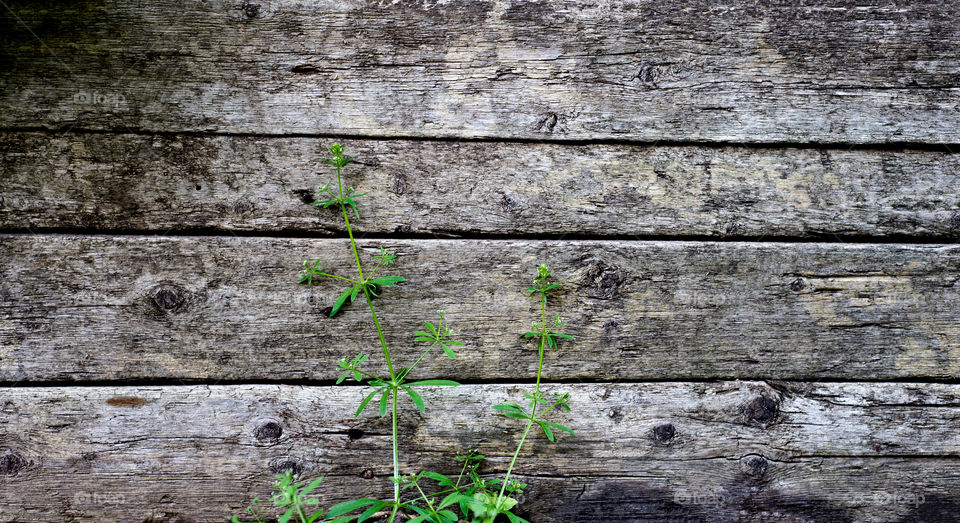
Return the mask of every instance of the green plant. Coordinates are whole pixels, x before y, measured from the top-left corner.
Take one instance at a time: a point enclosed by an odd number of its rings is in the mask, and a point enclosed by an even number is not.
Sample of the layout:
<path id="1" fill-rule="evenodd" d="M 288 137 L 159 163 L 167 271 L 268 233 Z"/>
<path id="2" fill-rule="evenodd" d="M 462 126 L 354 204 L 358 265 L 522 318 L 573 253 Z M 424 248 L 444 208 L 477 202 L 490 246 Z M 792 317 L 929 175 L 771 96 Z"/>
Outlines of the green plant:
<path id="1" fill-rule="evenodd" d="M 541 390 L 541 382 L 545 352 L 548 347 L 556 349 L 558 345 L 557 339 L 572 339 L 572 336 L 557 331 L 564 323 L 558 313 L 550 323 L 547 319 L 547 308 L 548 294 L 560 288 L 560 284 L 552 281 L 552 275 L 547 265 L 540 265 L 532 286 L 527 288 L 531 296 L 539 295 L 541 322 L 533 324 L 533 330 L 522 334 L 524 338 L 530 339 L 534 338 L 538 339 L 538 364 L 535 387 L 532 393 L 524 393 L 524 398 L 528 399 L 527 408 L 513 402 L 504 402 L 493 406 L 494 410 L 501 412 L 505 417 L 527 421 L 519 443 L 514 453 L 497 495 L 493 496 L 483 489 L 473 494 L 474 502 L 469 505 L 474 515 L 474 521 L 478 523 L 492 523 L 498 514 L 504 514 L 515 523 L 523 520 L 509 511 L 518 503 L 515 498 L 505 495 L 522 490 L 522 486 L 510 481 L 510 477 L 519 455 L 532 427 L 535 423 L 552 443 L 556 441 L 555 429 L 573 434 L 573 430 L 563 425 L 546 420 L 545 416 L 555 409 L 570 411 L 568 401 L 569 393 L 558 394 L 553 392 L 545 403 L 546 396 Z M 538 412 L 538 408 L 548 402 L 550 405 Z"/>
<path id="2" fill-rule="evenodd" d="M 350 249 L 356 265 L 357 277 L 347 277 L 325 271 L 321 259 L 304 262 L 299 283 L 312 285 L 316 279 L 327 278 L 343 282 L 346 287 L 335 301 L 329 314 L 332 318 L 343 309 L 348 299 L 352 304 L 361 294 L 369 310 L 372 324 L 377 333 L 388 374 L 381 377 L 364 369 L 369 357 L 362 352 L 337 362 L 341 372 L 337 384 L 349 379 L 373 388 L 361 400 L 355 412 L 358 417 L 376 398 L 380 417 L 392 414 L 393 498 L 389 501 L 364 498 L 339 503 L 326 511 L 308 511 L 318 503 L 305 497 L 321 483 L 319 477 L 308 485 L 294 481 L 290 471 L 278 476 L 277 493 L 271 498 L 277 506 L 286 509 L 279 522 L 310 523 L 316 521 L 343 523 L 354 521 L 362 523 L 381 511 L 390 510 L 389 521 L 393 522 L 400 510 L 411 516 L 408 523 L 456 523 L 463 518 L 478 523 L 491 523 L 502 513 L 513 523 L 530 523 L 511 512 L 518 502 L 515 498 L 527 486 L 509 479 L 532 426 L 536 424 L 551 442 L 556 440 L 555 430 L 573 433 L 568 427 L 546 420 L 545 416 L 555 409 L 571 410 L 567 403 L 570 394 L 553 394 L 548 398 L 541 390 L 541 379 L 546 348 L 557 348 L 558 340 L 573 338 L 557 331 L 564 323 L 558 314 L 548 323 L 547 312 L 547 296 L 560 287 L 544 264 L 540 266 L 532 287 L 528 287 L 531 296 L 538 295 L 540 303 L 540 323 L 533 323 L 533 330 L 521 335 L 527 339 L 538 339 L 538 367 L 534 391 L 523 396 L 529 400 L 526 407 L 510 402 L 495 404 L 494 409 L 509 418 L 526 420 L 527 424 L 503 479 L 485 479 L 478 471 L 483 456 L 472 450 L 457 456 L 462 465 L 456 481 L 442 474 L 426 471 L 401 476 L 399 468 L 398 429 L 398 399 L 402 392 L 407 395 L 418 410 L 425 412 L 425 402 L 416 389 L 420 387 L 459 385 L 455 381 L 439 379 L 409 381 L 409 376 L 434 348 L 440 347 L 449 358 L 457 358 L 453 348 L 464 344 L 452 338 L 457 334 L 447 325 L 444 311 L 437 311 L 438 321 L 424 321 L 424 329 L 412 333 L 416 342 L 423 344 L 421 354 L 407 367 L 396 368 L 373 302 L 385 289 L 406 282 L 402 276 L 378 276 L 378 272 L 394 263 L 397 256 L 381 248 L 373 269 L 365 272 L 350 222 L 348 208 L 359 218 L 356 199 L 366 193 L 356 194 L 352 188 L 343 189 L 342 169 L 354 159 L 344 155 L 341 145 L 335 143 L 328 149 L 332 156 L 324 161 L 337 169 L 336 193 L 327 185 L 318 186 L 318 200 L 314 204 L 324 208 L 339 207 L 348 233 Z M 262 522 L 262 515 L 255 499 L 248 512 Z M 410 499 L 401 499 L 401 492 L 415 492 Z M 421 484 L 426 479 L 437 483 L 431 488 Z"/>
<path id="3" fill-rule="evenodd" d="M 397 426 L 398 398 L 404 392 L 422 413 L 426 410 L 423 398 L 417 391 L 418 387 L 459 385 L 456 381 L 437 379 L 409 381 L 410 375 L 431 351 L 438 345 L 450 359 L 456 357 L 452 347 L 464 345 L 451 337 L 457 334 L 445 324 L 445 315 L 443 311 L 436 312 L 439 318 L 436 324 L 424 321 L 424 330 L 414 332 L 415 340 L 425 345 L 423 351 L 410 366 L 399 368 L 394 366 L 390 350 L 374 305 L 374 299 L 380 296 L 384 287 L 394 286 L 407 280 L 400 276 L 378 276 L 378 272 L 394 263 L 397 256 L 381 248 L 379 255 L 374 256 L 375 266 L 365 274 L 362 261 L 351 227 L 348 208 L 359 218 L 356 202 L 356 198 L 365 194 L 355 194 L 353 188 L 343 189 L 342 169 L 354 159 L 343 154 L 343 148 L 337 143 L 328 148 L 332 156 L 324 161 L 336 168 L 337 178 L 336 193 L 327 185 L 322 185 L 317 189 L 320 200 L 314 203 L 325 208 L 339 206 L 346 227 L 357 272 L 356 278 L 344 277 L 320 270 L 322 261 L 305 262 L 300 281 L 311 285 L 315 277 L 330 278 L 345 282 L 348 286 L 335 301 L 330 312 L 331 317 L 335 316 L 349 300 L 352 304 L 361 293 L 369 309 L 373 326 L 377 333 L 388 372 L 387 376 L 377 376 L 366 371 L 361 367 L 368 361 L 368 355 L 361 353 L 352 358 L 339 360 L 338 365 L 343 372 L 337 380 L 338 384 L 350 378 L 373 388 L 361 401 L 355 413 L 358 417 L 377 396 L 381 418 L 390 412 L 392 420 L 392 442 L 394 497 L 390 502 L 365 498 L 346 502 L 333 507 L 327 517 L 363 510 L 356 518 L 361 522 L 384 508 L 390 508 L 392 522 L 400 508 L 413 509 L 412 505 L 400 503 L 400 495 L 402 484 L 399 468 L 399 455 Z"/>
<path id="4" fill-rule="evenodd" d="M 324 515 L 321 510 L 310 511 L 310 507 L 314 507 L 320 503 L 317 499 L 306 497 L 321 484 L 323 478 L 317 478 L 309 484 L 294 481 L 292 470 L 287 470 L 280 474 L 276 475 L 277 480 L 274 486 L 276 490 L 271 499 L 277 507 L 285 510 L 278 518 L 278 523 L 287 523 L 292 520 L 301 523 L 312 523 L 320 520 Z M 264 523 L 264 516 L 258 500 L 254 498 L 252 506 L 247 508 L 247 512 L 254 517 L 257 523 Z M 232 516 L 231 523 L 240 523 L 238 516 Z"/>

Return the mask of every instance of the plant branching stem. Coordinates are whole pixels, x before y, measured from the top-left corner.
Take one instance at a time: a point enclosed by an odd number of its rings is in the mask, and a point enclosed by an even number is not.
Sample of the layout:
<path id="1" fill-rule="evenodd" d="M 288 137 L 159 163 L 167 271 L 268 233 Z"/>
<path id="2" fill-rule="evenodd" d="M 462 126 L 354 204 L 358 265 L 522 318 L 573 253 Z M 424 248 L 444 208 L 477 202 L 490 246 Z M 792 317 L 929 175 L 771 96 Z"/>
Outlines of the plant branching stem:
<path id="1" fill-rule="evenodd" d="M 533 424 L 536 417 L 536 413 L 539 396 L 544 355 L 546 334 L 546 294 L 541 292 L 541 311 L 542 319 L 540 340 L 538 350 L 539 360 L 536 381 L 536 385 L 530 419 L 529 419 L 517 448 L 513 456 L 503 481 L 500 492 L 497 497 L 495 506 L 500 507 L 508 481 L 519 454 Z"/>
<path id="2" fill-rule="evenodd" d="M 394 480 L 394 505 L 389 521 L 393 523 L 399 503 L 400 488 L 398 480 L 399 474 L 397 415 L 397 396 L 395 388 L 392 395 L 392 436 Z M 371 296 L 367 286 L 361 283 L 367 303 L 373 319 L 392 381 L 396 378 L 391 361 L 388 347 L 380 324 L 373 305 Z M 342 202 L 340 206 L 358 271 L 360 282 L 365 282 L 361 263 L 355 239 L 353 235 L 346 207 Z M 343 192 L 341 176 L 341 166 L 337 165 L 337 174 L 338 190 L 341 201 L 343 198 Z"/>

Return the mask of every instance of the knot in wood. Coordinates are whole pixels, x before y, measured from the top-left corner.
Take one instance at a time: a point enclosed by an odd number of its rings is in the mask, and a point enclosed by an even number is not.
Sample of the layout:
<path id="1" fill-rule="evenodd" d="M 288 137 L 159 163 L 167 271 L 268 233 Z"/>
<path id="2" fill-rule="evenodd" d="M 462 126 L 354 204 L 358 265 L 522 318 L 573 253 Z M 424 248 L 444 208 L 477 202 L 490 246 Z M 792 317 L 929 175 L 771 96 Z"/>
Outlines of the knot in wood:
<path id="1" fill-rule="evenodd" d="M 805 283 L 802 278 L 797 278 L 792 282 L 790 284 L 790 289 L 795 292 L 801 291 L 804 287 Z"/>
<path id="2" fill-rule="evenodd" d="M 260 441 L 276 441 L 282 436 L 282 428 L 277 422 L 269 421 L 257 427 L 254 431 L 255 438 Z"/>
<path id="3" fill-rule="evenodd" d="M 13 451 L 10 451 L 0 456 L 0 475 L 5 475 L 12 476 L 17 474 L 21 470 L 27 466 L 28 462 L 21 454 Z"/>
<path id="4" fill-rule="evenodd" d="M 653 428 L 653 437 L 656 442 L 660 444 L 669 444 L 675 436 L 676 432 L 675 426 L 670 423 L 666 423 L 664 424 L 660 424 Z"/>
<path id="5" fill-rule="evenodd" d="M 584 273 L 580 283 L 581 288 L 585 289 L 591 297 L 602 299 L 611 299 L 620 294 L 620 291 L 626 280 L 626 276 L 625 271 L 618 267 L 609 266 L 599 263 L 590 266 Z"/>
<path id="6" fill-rule="evenodd" d="M 374 477 L 374 472 L 370 469 L 364 469 L 360 475 L 362 479 L 367 479 L 367 480 L 375 478 Z"/>
<path id="7" fill-rule="evenodd" d="M 170 311 L 175 311 L 181 308 L 185 304 L 187 292 L 183 289 L 171 284 L 163 284 L 154 289 L 152 294 L 154 302 L 161 310 Z"/>
<path id="8" fill-rule="evenodd" d="M 757 396 L 746 404 L 743 408 L 743 413 L 747 419 L 758 423 L 765 424 L 773 420 L 777 416 L 778 403 L 775 399 L 765 396 Z"/>
<path id="9" fill-rule="evenodd" d="M 280 458 L 276 458 L 269 463 L 269 470 L 275 474 L 281 474 L 288 470 L 292 471 L 293 476 L 300 476 L 303 471 L 303 464 L 297 459 L 284 457 Z"/>
<path id="10" fill-rule="evenodd" d="M 768 462 L 762 455 L 754 454 L 749 454 L 744 456 L 740 460 L 740 470 L 746 475 L 752 478 L 761 478 L 765 473 L 768 466 Z"/>
<path id="11" fill-rule="evenodd" d="M 261 7 L 259 4 L 245 3 L 240 6 L 246 16 L 251 19 L 259 17 Z"/>

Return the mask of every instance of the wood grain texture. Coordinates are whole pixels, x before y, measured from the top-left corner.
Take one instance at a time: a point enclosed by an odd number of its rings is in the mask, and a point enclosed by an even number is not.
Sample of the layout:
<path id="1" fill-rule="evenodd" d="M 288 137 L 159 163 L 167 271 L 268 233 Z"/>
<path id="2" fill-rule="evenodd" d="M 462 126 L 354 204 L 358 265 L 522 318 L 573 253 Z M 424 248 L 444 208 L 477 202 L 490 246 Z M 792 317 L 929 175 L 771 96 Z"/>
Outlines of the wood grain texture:
<path id="1" fill-rule="evenodd" d="M 718 382 L 710 383 L 584 384 L 561 386 L 572 394 L 572 413 L 558 417 L 578 432 L 551 445 L 540 436 L 532 438 L 522 453 L 516 470 L 530 486 L 524 494 L 522 513 L 535 522 L 630 521 L 672 518 L 807 521 L 894 521 L 955 508 L 960 502 L 959 442 L 952 431 L 934 430 L 955 424 L 960 414 L 960 386 L 912 384 Z M 273 471 L 291 467 L 305 477 L 326 476 L 320 495 L 329 504 L 354 496 L 390 496 L 390 421 L 369 415 L 352 417 L 364 387 L 228 386 L 5 388 L 0 423 L 0 464 L 0 516 L 6 521 L 102 520 L 221 521 L 254 496 L 266 497 Z M 488 404 L 520 398 L 521 387 L 501 385 L 471 385 L 454 388 L 423 388 L 427 415 L 404 403 L 400 419 L 402 471 L 436 470 L 456 475 L 455 451 L 473 446 L 485 454 L 484 474 L 502 474 L 519 437 L 518 422 L 494 414 Z"/>
<path id="2" fill-rule="evenodd" d="M 960 86 L 959 81 L 960 5 L 950 0 L 875 2 L 853 8 L 847 1 L 766 3 L 700 0 L 679 5 L 668 0 L 598 2 L 582 0 L 422 2 L 278 0 L 258 3 L 223 0 L 198 3 L 166 0 L 157 2 L 14 2 L 0 17 L 4 38 L 0 51 L 0 125 L 6 128 L 36 127 L 160 131 L 213 131 L 275 134 L 316 133 L 376 136 L 428 136 L 764 142 L 870 143 L 903 142 L 960 143 Z"/>
<path id="3" fill-rule="evenodd" d="M 361 241 L 361 254 L 368 262 L 381 246 L 398 253 L 398 263 L 384 274 L 404 275 L 410 281 L 386 290 L 376 305 L 396 358 L 408 364 L 418 353 L 411 334 L 441 308 L 467 344 L 454 362 L 441 355 L 420 368 L 424 375 L 477 379 L 530 379 L 535 373 L 534 345 L 518 338 L 539 314 L 537 303 L 523 292 L 540 262 L 550 264 L 566 291 L 551 303 L 550 314 L 561 313 L 576 339 L 548 357 L 547 379 L 670 379 L 705 378 L 878 379 L 915 377 L 953 379 L 960 375 L 960 322 L 957 308 L 960 274 L 960 246 L 871 244 L 438 240 Z M 365 306 L 349 303 L 334 320 L 325 315 L 344 287 L 332 279 L 309 286 L 296 284 L 303 260 L 321 258 L 321 269 L 351 275 L 352 254 L 345 239 L 311 239 L 131 236 L 11 235 L 0 237 L 0 350 L 0 375 L 5 381 L 135 379 L 300 379 L 323 380 L 336 378 L 336 360 L 359 351 L 370 353 L 372 368 L 381 369 L 380 349 Z"/>
<path id="4" fill-rule="evenodd" d="M 960 192 L 948 188 L 960 186 L 960 156 L 944 152 L 774 148 L 572 145 L 388 140 L 346 141 L 347 152 L 358 159 L 345 170 L 345 183 L 369 194 L 358 201 L 362 218 L 351 223 L 360 232 L 452 236 L 470 234 L 628 236 L 632 235 L 773 237 L 900 236 L 957 238 L 960 233 Z M 0 135 L 0 228 L 19 229 L 81 228 L 85 230 L 184 231 L 204 229 L 223 231 L 295 231 L 326 234 L 344 231 L 339 211 L 312 206 L 318 184 L 336 181 L 323 159 L 332 140 L 307 138 L 217 137 L 25 133 L 4 133 Z"/>

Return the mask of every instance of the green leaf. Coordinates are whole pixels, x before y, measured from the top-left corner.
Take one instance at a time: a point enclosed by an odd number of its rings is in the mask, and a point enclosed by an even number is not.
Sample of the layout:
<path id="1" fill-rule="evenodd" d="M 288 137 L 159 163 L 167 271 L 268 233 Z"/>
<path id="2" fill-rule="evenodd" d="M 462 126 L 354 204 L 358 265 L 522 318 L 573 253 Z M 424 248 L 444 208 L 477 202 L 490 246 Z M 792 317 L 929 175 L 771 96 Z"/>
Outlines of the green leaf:
<path id="1" fill-rule="evenodd" d="M 536 332 L 527 332 L 523 334 L 522 333 L 521 337 L 526 338 L 532 338 L 536 337 L 540 335 L 540 333 Z"/>
<path id="2" fill-rule="evenodd" d="M 502 513 L 507 516 L 511 523 L 530 523 L 529 521 L 512 513 L 508 511 Z"/>
<path id="3" fill-rule="evenodd" d="M 359 285 L 353 287 L 352 292 L 350 296 L 350 300 L 352 304 L 355 300 L 358 294 L 360 289 Z"/>
<path id="4" fill-rule="evenodd" d="M 354 291 L 355 287 L 351 287 L 353 288 L 347 290 L 342 294 L 338 298 L 335 302 L 332 308 L 331 312 L 329 316 L 332 317 L 338 312 L 343 305 L 350 294 Z"/>
<path id="5" fill-rule="evenodd" d="M 294 510 L 295 509 L 291 508 L 278 518 L 278 523 L 288 523 L 294 514 Z"/>
<path id="6" fill-rule="evenodd" d="M 301 491 L 301 496 L 305 496 L 316 488 L 322 483 L 323 479 L 322 477 L 319 477 L 314 480 L 307 486 Z"/>
<path id="7" fill-rule="evenodd" d="M 358 408 L 355 415 L 357 417 L 359 417 L 361 413 L 366 407 L 370 402 L 375 395 L 381 390 L 384 390 L 381 388 L 375 390 L 369 394 L 363 399 Z"/>
<path id="8" fill-rule="evenodd" d="M 441 343 L 440 345 L 448 357 L 452 359 L 456 359 L 456 356 L 453 350 L 449 347 L 447 343 Z"/>
<path id="9" fill-rule="evenodd" d="M 538 424 L 542 429 L 547 437 L 549 441 L 554 442 L 556 441 L 553 433 L 550 429 L 544 422 L 538 421 L 537 422 Z"/>
<path id="10" fill-rule="evenodd" d="M 371 517 L 377 512 L 390 504 L 386 502 L 380 501 L 372 505 L 360 515 L 357 519 L 357 523 L 361 523 L 365 521 Z"/>
<path id="11" fill-rule="evenodd" d="M 383 286 L 392 286 L 398 283 L 405 282 L 407 280 L 403 277 L 399 276 L 384 276 L 386 277 L 381 277 L 371 280 L 367 283 L 371 283 Z"/>
<path id="12" fill-rule="evenodd" d="M 413 401 L 417 407 L 421 412 L 425 412 L 425 406 L 422 397 L 416 392 L 412 389 L 408 387 L 401 387 L 406 391 Z"/>
<path id="13" fill-rule="evenodd" d="M 387 403 L 391 392 L 389 389 L 385 389 L 381 397 L 379 406 L 380 410 L 380 417 L 384 417 L 386 415 L 387 407 Z"/>
<path id="14" fill-rule="evenodd" d="M 545 424 L 555 429 L 564 431 L 569 433 L 575 436 L 575 432 L 571 429 L 570 428 L 557 423 L 549 422 L 544 421 Z"/>
<path id="15" fill-rule="evenodd" d="M 554 336 L 565 339 L 574 339 L 574 337 L 570 335 L 566 334 L 556 333 Z"/>
<path id="16" fill-rule="evenodd" d="M 445 340 L 444 343 L 445 343 L 458 346 L 462 346 L 465 344 L 464 343 L 459 341 L 453 340 Z"/>
<path id="17" fill-rule="evenodd" d="M 437 330 L 434 325 L 430 322 L 426 320 L 425 325 L 432 332 L 434 336 L 437 336 Z"/>
<path id="18" fill-rule="evenodd" d="M 341 384 L 350 374 L 350 372 L 348 371 L 339 376 L 338 380 L 336 382 L 337 385 Z"/>
<path id="19" fill-rule="evenodd" d="M 330 518 L 343 515 L 358 509 L 366 507 L 372 504 L 380 502 L 380 500 L 365 498 L 348 501 L 337 504 L 330 508 L 326 515 L 327 518 Z"/>
<path id="20" fill-rule="evenodd" d="M 450 380 L 434 379 L 424 380 L 410 383 L 408 383 L 407 386 L 457 386 L 461 385 L 458 382 Z"/>
<path id="21" fill-rule="evenodd" d="M 431 479 L 437 482 L 439 486 L 453 486 L 455 483 L 448 477 L 444 475 L 434 472 L 430 471 L 424 471 L 422 475 Z M 447 506 L 441 503 L 440 508 Z M 446 497 L 450 498 L 453 494 Z"/>
<path id="22" fill-rule="evenodd" d="M 524 409 L 519 405 L 515 403 L 509 402 L 504 402 L 491 407 L 495 410 L 514 410 L 524 412 Z"/>

